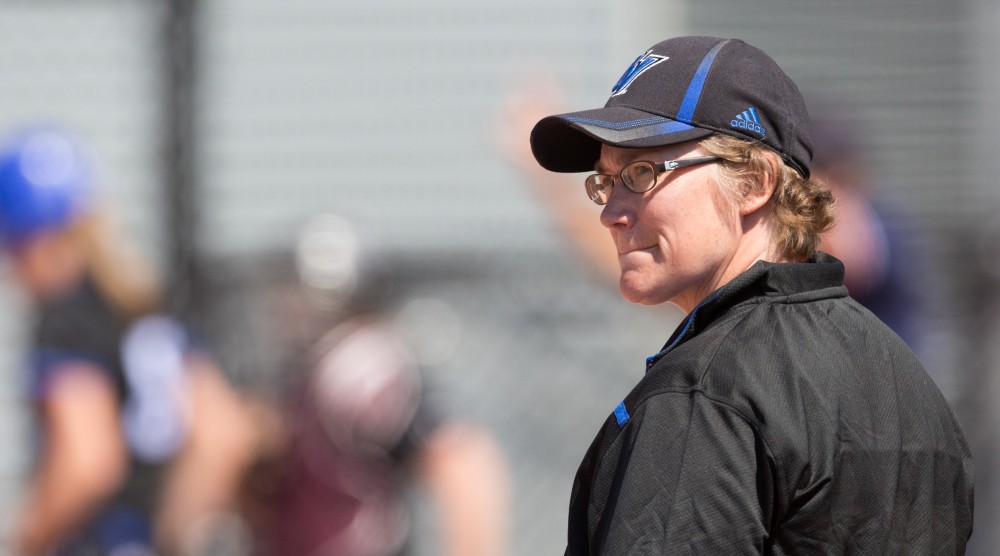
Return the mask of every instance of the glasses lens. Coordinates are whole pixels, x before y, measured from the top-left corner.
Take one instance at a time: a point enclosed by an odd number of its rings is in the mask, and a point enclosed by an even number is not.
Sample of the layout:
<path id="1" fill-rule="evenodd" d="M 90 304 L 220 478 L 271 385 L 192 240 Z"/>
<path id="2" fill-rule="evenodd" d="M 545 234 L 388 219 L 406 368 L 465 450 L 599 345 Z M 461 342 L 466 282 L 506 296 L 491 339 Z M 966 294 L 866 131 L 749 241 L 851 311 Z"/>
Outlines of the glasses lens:
<path id="1" fill-rule="evenodd" d="M 625 184 L 629 189 L 637 193 L 642 193 L 650 190 L 655 183 L 656 175 L 655 169 L 650 162 L 639 161 L 631 164 L 625 167 L 622 173 L 622 177 Z"/>
<path id="2" fill-rule="evenodd" d="M 608 200 L 613 184 L 613 178 L 610 176 L 598 174 L 587 176 L 585 183 L 587 194 L 592 201 L 599 205 L 604 205 Z"/>

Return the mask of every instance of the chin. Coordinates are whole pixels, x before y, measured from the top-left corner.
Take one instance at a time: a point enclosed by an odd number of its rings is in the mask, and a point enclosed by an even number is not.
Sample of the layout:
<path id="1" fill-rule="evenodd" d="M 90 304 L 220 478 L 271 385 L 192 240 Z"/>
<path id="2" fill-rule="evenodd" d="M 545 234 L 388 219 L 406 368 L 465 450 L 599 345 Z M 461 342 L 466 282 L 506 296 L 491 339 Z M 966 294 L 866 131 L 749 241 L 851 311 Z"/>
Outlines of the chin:
<path id="1" fill-rule="evenodd" d="M 669 300 L 663 298 L 654 290 L 642 287 L 636 284 L 632 284 L 623 276 L 620 281 L 620 291 L 623 298 L 632 303 L 648 306 L 652 306 L 661 304 Z"/>

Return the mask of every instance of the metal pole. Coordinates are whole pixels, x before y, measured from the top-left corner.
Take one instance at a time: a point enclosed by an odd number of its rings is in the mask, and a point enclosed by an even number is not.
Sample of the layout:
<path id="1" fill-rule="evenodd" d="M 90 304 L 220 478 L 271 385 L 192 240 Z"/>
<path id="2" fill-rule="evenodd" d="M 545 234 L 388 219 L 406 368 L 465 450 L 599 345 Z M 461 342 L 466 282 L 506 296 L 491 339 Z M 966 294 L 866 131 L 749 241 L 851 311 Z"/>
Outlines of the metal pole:
<path id="1" fill-rule="evenodd" d="M 197 0 L 166 0 L 163 15 L 163 39 L 165 90 L 163 110 L 163 192 L 166 208 L 165 228 L 168 250 L 167 256 L 168 302 L 170 308 L 182 317 L 197 320 L 198 297 L 202 290 L 202 278 L 198 250 L 199 228 L 197 162 L 198 147 L 196 126 L 197 50 Z"/>

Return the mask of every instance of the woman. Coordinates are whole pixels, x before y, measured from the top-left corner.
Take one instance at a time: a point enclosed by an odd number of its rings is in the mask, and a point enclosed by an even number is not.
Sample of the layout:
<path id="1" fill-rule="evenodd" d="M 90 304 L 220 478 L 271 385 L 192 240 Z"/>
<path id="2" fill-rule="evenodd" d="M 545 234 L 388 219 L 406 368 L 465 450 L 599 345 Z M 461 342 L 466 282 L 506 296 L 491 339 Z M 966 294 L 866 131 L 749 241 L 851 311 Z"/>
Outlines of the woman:
<path id="1" fill-rule="evenodd" d="M 541 119 L 531 134 L 532 153 L 543 168 L 558 172 L 596 171 L 583 180 L 589 198 L 603 207 L 599 222 L 608 230 L 618 256 L 620 291 L 629 301 L 646 305 L 673 303 L 688 315 L 659 352 L 648 358 L 642 378 L 608 418 L 581 463 L 571 495 L 567 554 L 963 554 L 972 528 L 973 464 L 962 430 L 940 392 L 899 336 L 847 295 L 842 262 L 817 250 L 821 234 L 833 223 L 832 195 L 810 175 L 811 145 L 807 111 L 797 87 L 767 54 L 739 40 L 710 37 L 680 37 L 660 42 L 641 54 L 614 86 L 606 107 Z"/>
<path id="2" fill-rule="evenodd" d="M 219 505 L 214 486 L 199 491 L 187 468 L 199 461 L 207 481 L 240 456 L 246 434 L 240 434 L 239 405 L 211 361 L 192 346 L 185 329 L 172 319 L 154 314 L 162 302 L 153 271 L 115 234 L 94 201 L 93 171 L 79 143 L 58 129 L 38 128 L 17 133 L 0 152 L 0 236 L 19 280 L 34 302 L 34 322 L 28 380 L 37 425 L 36 462 L 12 541 L 16 553 L 107 554 L 127 548 L 130 554 L 152 553 L 157 541 L 172 550 L 179 546 L 182 527 Z M 209 456 L 229 448 L 229 456 L 216 460 Z"/>

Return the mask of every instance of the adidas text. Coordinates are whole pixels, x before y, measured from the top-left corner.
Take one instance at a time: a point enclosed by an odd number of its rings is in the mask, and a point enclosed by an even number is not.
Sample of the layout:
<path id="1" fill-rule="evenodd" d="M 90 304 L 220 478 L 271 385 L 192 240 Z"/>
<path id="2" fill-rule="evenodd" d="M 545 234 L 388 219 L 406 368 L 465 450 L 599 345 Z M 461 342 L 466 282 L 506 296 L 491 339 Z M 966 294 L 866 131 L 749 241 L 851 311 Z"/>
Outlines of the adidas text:
<path id="1" fill-rule="evenodd" d="M 765 129 L 761 126 L 755 123 L 743 120 L 732 119 L 730 123 L 731 126 L 746 129 L 755 132 L 763 137 L 766 133 Z"/>

